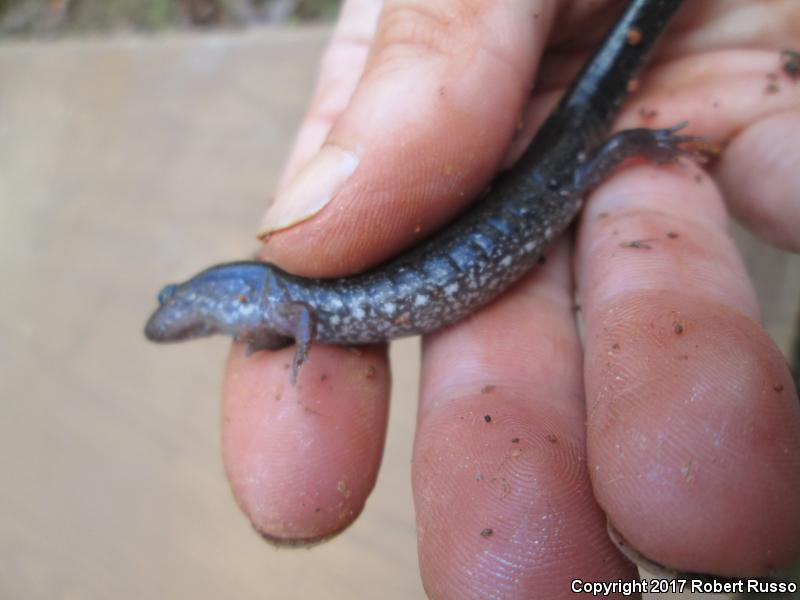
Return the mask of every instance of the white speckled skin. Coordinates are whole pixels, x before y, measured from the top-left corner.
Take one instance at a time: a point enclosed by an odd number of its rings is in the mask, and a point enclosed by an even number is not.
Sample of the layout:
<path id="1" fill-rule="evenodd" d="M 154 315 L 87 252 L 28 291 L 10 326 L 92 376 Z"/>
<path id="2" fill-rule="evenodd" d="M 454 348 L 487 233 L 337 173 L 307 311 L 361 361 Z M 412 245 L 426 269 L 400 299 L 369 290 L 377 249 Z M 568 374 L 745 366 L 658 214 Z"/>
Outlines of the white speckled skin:
<path id="1" fill-rule="evenodd" d="M 626 93 L 628 81 L 635 77 L 659 34 L 681 2 L 677 0 L 634 0 L 515 166 L 496 180 L 484 198 L 449 226 L 406 253 L 361 275 L 326 280 L 297 277 L 266 263 L 241 262 L 218 265 L 177 286 L 166 286 L 159 297 L 161 305 L 146 326 L 146 337 L 156 341 L 174 341 L 221 332 L 249 342 L 251 349 L 280 347 L 298 336 L 298 308 L 307 311 L 314 323 L 313 340 L 341 344 L 363 344 L 429 332 L 460 319 L 492 300 L 536 264 L 548 243 L 566 229 L 580 209 L 583 195 L 627 157 L 643 156 L 659 162 L 672 160 L 680 153 L 679 144 L 694 139 L 675 135 L 676 128 L 663 130 L 634 129 L 621 132 L 602 143 Z M 626 41 L 632 27 L 643 34 L 636 45 Z M 300 340 L 306 347 L 311 339 Z"/>

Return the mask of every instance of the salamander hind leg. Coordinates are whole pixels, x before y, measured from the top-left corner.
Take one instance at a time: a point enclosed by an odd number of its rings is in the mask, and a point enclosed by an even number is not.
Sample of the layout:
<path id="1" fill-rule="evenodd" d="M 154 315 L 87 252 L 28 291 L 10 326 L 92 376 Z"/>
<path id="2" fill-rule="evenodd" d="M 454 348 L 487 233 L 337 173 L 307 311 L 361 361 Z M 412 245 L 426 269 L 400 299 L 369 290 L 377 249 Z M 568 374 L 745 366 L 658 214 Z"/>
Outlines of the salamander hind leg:
<path id="1" fill-rule="evenodd" d="M 624 130 L 612 136 L 603 144 L 584 159 L 575 174 L 575 187 L 583 192 L 598 184 L 608 176 L 611 171 L 627 159 L 640 156 L 657 164 L 667 164 L 676 162 L 683 155 L 702 161 L 705 157 L 694 144 L 706 141 L 703 137 L 677 134 L 689 123 L 683 122 L 670 128 L 660 129 L 639 128 Z"/>

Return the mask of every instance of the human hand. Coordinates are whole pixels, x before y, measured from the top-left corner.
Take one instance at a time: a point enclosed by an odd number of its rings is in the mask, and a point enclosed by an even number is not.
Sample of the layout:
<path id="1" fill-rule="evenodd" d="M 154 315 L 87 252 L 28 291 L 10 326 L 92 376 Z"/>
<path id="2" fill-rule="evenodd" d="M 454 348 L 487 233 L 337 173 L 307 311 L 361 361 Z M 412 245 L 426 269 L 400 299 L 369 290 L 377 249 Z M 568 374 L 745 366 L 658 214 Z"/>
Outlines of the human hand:
<path id="1" fill-rule="evenodd" d="M 800 551 L 800 409 L 784 359 L 758 323 L 758 303 L 727 229 L 724 200 L 760 235 L 781 246 L 800 250 L 798 195 L 800 85 L 780 70 L 778 50 L 797 42 L 798 3 L 706 0 L 684 7 L 665 36 L 617 126 L 660 127 L 689 119 L 691 132 L 730 143 L 708 177 L 697 168 L 630 167 L 596 189 L 581 216 L 574 248 L 564 239 L 551 250 L 548 262 L 475 316 L 424 339 L 418 427 L 412 468 L 423 582 L 432 597 L 487 595 L 556 597 L 568 593 L 570 579 L 631 579 L 635 573 L 607 538 L 606 515 L 633 546 L 651 559 L 678 570 L 752 576 L 792 561 Z M 348 1 L 322 66 L 318 88 L 265 227 L 272 232 L 262 256 L 297 274 L 330 277 L 361 271 L 397 253 L 446 223 L 476 195 L 500 166 L 511 164 L 615 17 L 609 3 L 518 0 L 502 3 L 389 1 L 383 9 L 373 0 Z M 257 528 L 269 539 L 288 543 L 321 539 L 349 525 L 362 508 L 377 476 L 386 424 L 389 378 L 385 347 L 349 350 L 316 344 L 295 388 L 287 382 L 292 349 L 245 356 L 242 346 L 233 346 L 224 389 L 223 437 L 226 469 L 238 502 Z M 577 284 L 586 329 L 582 349 L 573 304 L 573 281 Z M 530 91 L 540 57 L 535 94 Z M 313 413 L 324 406 L 325 421 Z"/>

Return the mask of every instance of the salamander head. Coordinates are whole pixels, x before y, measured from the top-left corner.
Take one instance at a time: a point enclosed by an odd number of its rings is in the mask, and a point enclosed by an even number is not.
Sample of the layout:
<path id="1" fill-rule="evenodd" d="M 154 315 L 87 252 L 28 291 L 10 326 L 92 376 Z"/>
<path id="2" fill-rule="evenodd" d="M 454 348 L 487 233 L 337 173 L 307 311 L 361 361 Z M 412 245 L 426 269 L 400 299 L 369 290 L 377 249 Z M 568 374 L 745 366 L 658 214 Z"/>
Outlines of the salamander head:
<path id="1" fill-rule="evenodd" d="M 180 341 L 220 333 L 228 334 L 237 339 L 271 338 L 278 335 L 270 332 L 264 317 L 264 294 L 270 266 L 264 263 L 252 262 L 237 262 L 224 264 L 209 268 L 183 283 L 166 285 L 158 294 L 159 306 L 146 324 L 145 335 L 150 341 L 163 342 Z"/>

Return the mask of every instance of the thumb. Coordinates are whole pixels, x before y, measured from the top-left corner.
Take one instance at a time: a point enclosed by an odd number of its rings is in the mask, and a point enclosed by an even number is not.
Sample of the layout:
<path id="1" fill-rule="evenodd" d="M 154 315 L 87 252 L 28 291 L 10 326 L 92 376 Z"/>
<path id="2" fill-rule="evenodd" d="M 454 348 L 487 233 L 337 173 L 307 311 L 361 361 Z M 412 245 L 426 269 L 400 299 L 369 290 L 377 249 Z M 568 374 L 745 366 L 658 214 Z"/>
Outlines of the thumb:
<path id="1" fill-rule="evenodd" d="M 515 0 L 501 3 L 460 0 L 446 0 L 434 3 L 411 0 L 390 0 L 383 5 L 363 72 L 348 101 L 336 114 L 322 147 L 296 170 L 264 217 L 259 237 L 269 241 L 261 255 L 291 272 L 307 276 L 337 276 L 360 271 L 391 256 L 442 225 L 472 199 L 498 167 L 516 129 L 517 122 L 531 90 L 533 77 L 555 10 L 554 0 Z M 327 74 L 342 67 L 330 59 L 324 63 L 317 98 L 325 98 L 327 89 L 336 88 L 337 79 Z M 305 123 L 325 121 L 325 101 L 313 104 Z M 347 19 L 362 19 L 351 3 L 343 11 L 338 31 L 347 31 Z M 357 70 L 360 61 L 351 61 Z"/>

